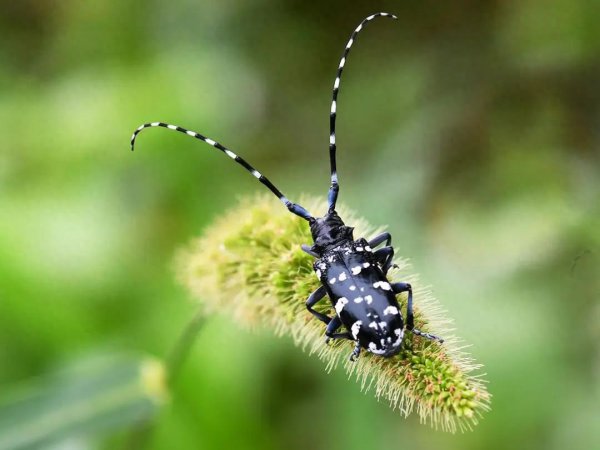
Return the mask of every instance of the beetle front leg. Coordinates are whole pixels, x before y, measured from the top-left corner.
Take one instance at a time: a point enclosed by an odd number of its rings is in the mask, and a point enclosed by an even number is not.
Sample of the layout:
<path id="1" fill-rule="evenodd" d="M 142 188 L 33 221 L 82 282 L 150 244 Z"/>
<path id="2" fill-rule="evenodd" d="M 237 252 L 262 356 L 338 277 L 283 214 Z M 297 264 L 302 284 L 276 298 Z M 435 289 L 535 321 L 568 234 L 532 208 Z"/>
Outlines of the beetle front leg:
<path id="1" fill-rule="evenodd" d="M 331 320 L 328 316 L 313 309 L 313 306 L 324 298 L 326 294 L 325 286 L 321 286 L 312 293 L 309 297 L 306 302 L 306 306 L 309 312 L 315 316 L 316 318 L 320 320 L 326 324 L 329 324 Z"/>
<path id="2" fill-rule="evenodd" d="M 306 244 L 302 244 L 301 247 L 304 252 L 316 258 L 319 258 L 320 256 L 312 250 L 312 247 Z"/>
<path id="3" fill-rule="evenodd" d="M 391 284 L 392 289 L 394 293 L 398 294 L 404 292 L 408 292 L 407 309 L 406 328 L 414 334 L 428 339 L 438 341 L 440 344 L 444 342 L 444 339 L 435 335 L 428 333 L 422 331 L 414 327 L 413 295 L 412 286 L 408 283 L 402 283 L 400 282 Z"/>
<path id="4" fill-rule="evenodd" d="M 374 256 L 379 263 L 381 264 L 384 275 L 387 275 L 387 273 L 392 266 L 397 267 L 394 263 L 393 265 L 394 249 L 390 245 L 389 247 L 385 247 L 378 250 L 374 252 Z"/>
<path id="5" fill-rule="evenodd" d="M 390 233 L 389 232 L 385 232 L 376 236 L 368 242 L 369 246 L 371 247 L 375 247 L 379 245 L 385 241 L 385 246 L 390 246 L 392 241 L 392 238 Z"/>

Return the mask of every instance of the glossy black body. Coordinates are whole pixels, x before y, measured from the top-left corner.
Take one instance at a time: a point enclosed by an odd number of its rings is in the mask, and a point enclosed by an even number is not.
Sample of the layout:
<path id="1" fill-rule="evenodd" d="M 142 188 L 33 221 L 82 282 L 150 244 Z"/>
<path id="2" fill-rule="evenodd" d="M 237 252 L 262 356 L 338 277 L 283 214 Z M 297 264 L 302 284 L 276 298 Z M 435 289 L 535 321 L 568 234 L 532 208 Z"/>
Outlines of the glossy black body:
<path id="1" fill-rule="evenodd" d="M 320 256 L 313 265 L 316 274 L 324 287 L 339 318 L 350 334 L 349 338 L 355 340 L 363 348 L 375 354 L 386 356 L 397 354 L 401 348 L 404 326 L 403 320 L 395 294 L 382 269 L 381 262 L 376 256 L 365 239 L 353 240 L 352 228 L 346 226 L 334 210 L 310 225 L 315 243 L 311 250 Z"/>

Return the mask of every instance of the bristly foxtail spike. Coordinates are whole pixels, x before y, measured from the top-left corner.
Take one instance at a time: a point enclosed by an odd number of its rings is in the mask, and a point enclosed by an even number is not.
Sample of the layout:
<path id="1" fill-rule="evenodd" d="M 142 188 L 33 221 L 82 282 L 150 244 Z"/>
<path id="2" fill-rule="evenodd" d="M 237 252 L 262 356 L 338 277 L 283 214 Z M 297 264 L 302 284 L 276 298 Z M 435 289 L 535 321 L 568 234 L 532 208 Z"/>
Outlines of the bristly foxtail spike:
<path id="1" fill-rule="evenodd" d="M 146 128 L 157 127 L 161 127 L 176 131 L 193 137 L 208 144 L 224 153 L 236 162 L 242 166 L 271 191 L 286 207 L 291 212 L 310 222 L 315 220 L 306 209 L 299 205 L 293 203 L 282 194 L 279 190 L 268 178 L 263 175 L 245 160 L 219 143 L 196 132 L 174 125 L 168 124 L 161 122 L 153 122 L 151 123 L 146 123 L 138 127 L 134 132 L 131 138 L 131 150 L 134 151 L 135 141 L 139 133 Z"/>
<path id="2" fill-rule="evenodd" d="M 337 101 L 340 85 L 341 76 L 350 50 L 356 39 L 358 34 L 368 22 L 378 17 L 385 17 L 397 19 L 395 15 L 389 13 L 381 12 L 369 16 L 364 19 L 353 32 L 345 48 L 337 70 L 333 88 L 333 92 L 330 113 L 330 137 L 329 148 L 331 172 L 331 184 L 328 197 L 329 211 L 331 212 L 335 210 L 339 189 L 338 178 L 336 166 L 336 134 L 335 129 L 336 125 L 337 105 Z"/>

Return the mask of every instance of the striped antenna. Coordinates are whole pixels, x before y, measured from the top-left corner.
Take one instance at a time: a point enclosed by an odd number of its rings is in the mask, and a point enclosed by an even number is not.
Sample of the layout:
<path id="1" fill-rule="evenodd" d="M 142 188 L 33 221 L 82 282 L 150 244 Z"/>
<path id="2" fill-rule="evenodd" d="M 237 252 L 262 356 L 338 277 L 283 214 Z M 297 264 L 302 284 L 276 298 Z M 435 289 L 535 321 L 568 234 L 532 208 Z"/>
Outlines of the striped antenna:
<path id="1" fill-rule="evenodd" d="M 242 166 L 264 185 L 287 207 L 289 211 L 301 217 L 310 222 L 312 222 L 314 219 L 308 211 L 301 206 L 293 203 L 286 198 L 272 182 L 258 171 L 241 157 L 236 154 L 219 143 L 196 132 L 174 125 L 158 122 L 146 123 L 138 127 L 134 132 L 131 138 L 131 150 L 134 150 L 135 141 L 138 135 L 143 129 L 154 127 L 161 127 L 176 131 L 191 136 L 212 146 L 224 153 L 236 162 Z"/>
<path id="2" fill-rule="evenodd" d="M 338 179 L 336 165 L 336 135 L 335 131 L 337 110 L 337 101 L 340 85 L 340 81 L 343 70 L 346 63 L 349 52 L 356 39 L 358 34 L 367 23 L 378 17 L 388 17 L 394 19 L 398 18 L 394 15 L 383 12 L 371 15 L 364 19 L 352 33 L 347 43 L 338 67 L 334 83 L 332 100 L 330 112 L 330 137 L 329 148 L 331 171 L 331 184 L 328 197 L 329 207 L 330 212 L 335 210 L 336 203 L 339 189 Z"/>

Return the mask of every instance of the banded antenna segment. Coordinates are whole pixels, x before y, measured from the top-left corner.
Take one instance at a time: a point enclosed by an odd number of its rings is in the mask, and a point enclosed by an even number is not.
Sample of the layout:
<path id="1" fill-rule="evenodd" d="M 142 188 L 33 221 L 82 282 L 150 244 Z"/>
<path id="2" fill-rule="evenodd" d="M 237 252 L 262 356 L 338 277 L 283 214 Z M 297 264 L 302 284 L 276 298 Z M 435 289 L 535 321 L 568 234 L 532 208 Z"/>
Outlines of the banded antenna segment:
<path id="1" fill-rule="evenodd" d="M 287 207 L 289 211 L 301 217 L 310 222 L 314 220 L 310 213 L 301 206 L 291 202 L 268 178 L 263 175 L 245 160 L 237 154 L 215 141 L 199 133 L 174 125 L 161 122 L 144 123 L 135 130 L 131 138 L 131 150 L 134 151 L 135 142 L 138 135 L 143 129 L 154 127 L 162 127 L 188 135 L 208 144 L 224 153 L 234 161 L 242 166 L 264 185 Z"/>
<path id="2" fill-rule="evenodd" d="M 352 46 L 355 42 L 358 35 L 367 23 L 378 17 L 385 17 L 397 19 L 395 15 L 389 13 L 381 12 L 366 17 L 357 27 L 351 35 L 346 45 L 341 59 L 339 63 L 333 87 L 332 101 L 330 111 L 330 124 L 329 149 L 331 172 L 331 184 L 328 197 L 329 206 L 329 210 L 334 212 L 339 190 L 338 178 L 336 166 L 336 134 L 337 100 L 339 92 L 341 76 L 346 63 L 348 55 Z"/>

